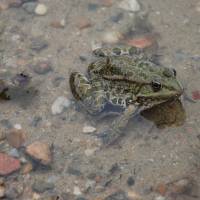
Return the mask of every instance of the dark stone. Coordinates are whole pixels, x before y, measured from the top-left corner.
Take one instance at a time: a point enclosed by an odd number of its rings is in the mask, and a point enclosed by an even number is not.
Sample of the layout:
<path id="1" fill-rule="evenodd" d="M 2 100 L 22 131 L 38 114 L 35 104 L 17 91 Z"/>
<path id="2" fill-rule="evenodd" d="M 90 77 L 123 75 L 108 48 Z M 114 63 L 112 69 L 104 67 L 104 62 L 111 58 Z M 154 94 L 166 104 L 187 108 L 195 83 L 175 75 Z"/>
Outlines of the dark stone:
<path id="1" fill-rule="evenodd" d="M 133 177 L 131 175 L 127 180 L 128 187 L 129 186 L 133 186 L 135 183 L 135 181 Z"/>
<path id="2" fill-rule="evenodd" d="M 110 174 L 114 174 L 115 172 L 120 171 L 120 169 L 118 163 L 114 163 L 116 164 L 113 164 L 109 171 Z"/>
<path id="3" fill-rule="evenodd" d="M 105 200 L 129 200 L 129 199 L 124 191 L 120 191 L 116 192 L 112 194 L 105 198 Z"/>
<path id="4" fill-rule="evenodd" d="M 17 185 L 16 184 L 9 186 L 9 187 L 6 191 L 6 192 L 5 196 L 9 199 L 17 199 L 22 195 L 23 191 L 23 187 L 21 185 Z"/>
<path id="5" fill-rule="evenodd" d="M 32 186 L 32 189 L 36 192 L 41 193 L 45 192 L 47 190 L 53 190 L 54 188 L 54 184 L 53 183 L 49 183 L 45 181 L 39 180 L 40 181 L 36 181 Z"/>
<path id="6" fill-rule="evenodd" d="M 77 197 L 76 200 L 88 200 L 83 197 Z"/>
<path id="7" fill-rule="evenodd" d="M 111 16 L 111 21 L 117 23 L 123 18 L 123 13 L 118 13 L 117 15 Z"/>
<path id="8" fill-rule="evenodd" d="M 22 6 L 25 11 L 30 14 L 33 14 L 37 5 L 37 2 L 25 2 L 25 4 L 24 2 Z"/>
<path id="9" fill-rule="evenodd" d="M 80 55 L 79 57 L 81 61 L 87 61 L 88 57 L 87 59 L 87 56 L 83 55 Z"/>
<path id="10" fill-rule="evenodd" d="M 40 122 L 42 121 L 42 117 L 38 116 L 35 116 L 32 121 L 31 124 L 32 126 L 37 127 Z"/>
<path id="11" fill-rule="evenodd" d="M 99 6 L 99 5 L 93 3 L 89 3 L 88 6 L 88 10 L 91 11 L 96 11 Z"/>
<path id="12" fill-rule="evenodd" d="M 0 122 L 0 124 L 6 128 L 11 129 L 9 128 L 13 128 L 13 126 L 11 122 L 7 119 L 2 119 Z"/>
<path id="13" fill-rule="evenodd" d="M 82 174 L 81 171 L 73 167 L 69 166 L 67 170 L 68 173 L 76 176 L 80 176 Z"/>
<path id="14" fill-rule="evenodd" d="M 35 37 L 37 38 L 32 38 L 30 48 L 35 51 L 40 51 L 48 47 L 48 42 L 42 38 L 40 37 Z"/>

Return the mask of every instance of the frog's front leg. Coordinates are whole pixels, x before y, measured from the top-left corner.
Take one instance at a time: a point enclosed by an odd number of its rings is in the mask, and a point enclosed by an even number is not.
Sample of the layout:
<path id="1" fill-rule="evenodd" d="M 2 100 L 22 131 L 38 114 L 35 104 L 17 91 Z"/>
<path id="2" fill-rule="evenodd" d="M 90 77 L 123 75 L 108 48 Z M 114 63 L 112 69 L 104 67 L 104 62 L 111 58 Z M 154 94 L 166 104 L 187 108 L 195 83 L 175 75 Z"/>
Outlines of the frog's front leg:
<path id="1" fill-rule="evenodd" d="M 97 114 L 102 111 L 106 103 L 106 97 L 105 92 L 101 89 L 101 85 L 96 84 L 89 81 L 86 76 L 78 72 L 75 72 L 70 75 L 70 84 L 71 90 L 73 95 L 84 108 L 91 114 Z"/>
<path id="2" fill-rule="evenodd" d="M 129 119 L 139 112 L 140 109 L 139 108 L 134 106 L 135 105 L 129 105 L 122 115 L 120 116 L 115 120 L 113 122 L 110 127 L 106 130 L 99 134 L 99 136 L 102 140 L 102 143 L 105 145 L 110 145 L 114 143 L 120 137 L 124 135 L 124 132 L 123 132 L 125 128 L 128 123 Z"/>

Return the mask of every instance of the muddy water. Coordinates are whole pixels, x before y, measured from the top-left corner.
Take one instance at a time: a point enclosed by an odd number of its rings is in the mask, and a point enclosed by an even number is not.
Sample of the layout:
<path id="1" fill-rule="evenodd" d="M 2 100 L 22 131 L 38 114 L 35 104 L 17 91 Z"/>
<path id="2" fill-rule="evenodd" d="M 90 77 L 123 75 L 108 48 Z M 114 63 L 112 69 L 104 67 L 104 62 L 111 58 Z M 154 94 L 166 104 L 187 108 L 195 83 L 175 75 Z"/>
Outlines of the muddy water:
<path id="1" fill-rule="evenodd" d="M 1 78 L 10 83 L 11 77 L 23 72 L 32 78 L 30 85 L 20 88 L 11 88 L 11 100 L 2 100 L 1 105 L 0 120 L 2 132 L 8 133 L 12 128 L 20 128 L 26 132 L 27 137 L 25 143 L 17 150 L 18 154 L 17 159 L 21 160 L 21 169 L 13 174 L 4 176 L 4 182 L 9 195 L 8 185 L 22 185 L 23 192 L 10 199 L 51 199 L 57 199 L 105 199 L 109 200 L 120 199 L 200 199 L 199 187 L 200 183 L 199 175 L 200 157 L 200 125 L 199 114 L 200 106 L 199 102 L 200 96 L 200 50 L 199 46 L 200 36 L 199 18 L 200 14 L 200 2 L 196 0 L 191 1 L 183 0 L 172 1 L 140 0 L 138 11 L 119 8 L 120 0 L 106 1 L 98 1 L 62 0 L 56 1 L 43 0 L 30 2 L 36 5 L 29 6 L 29 10 L 23 5 L 16 7 L 11 6 L 0 10 L 0 23 L 3 27 L 0 36 L 0 62 Z M 178 78 L 185 89 L 182 100 L 174 105 L 166 105 L 155 110 L 151 113 L 131 119 L 126 130 L 126 135 L 115 145 L 108 148 L 103 148 L 95 134 L 82 132 L 85 126 L 91 126 L 101 131 L 113 118 L 99 121 L 85 114 L 76 104 L 70 90 L 68 81 L 71 71 L 77 71 L 86 72 L 87 66 L 92 61 L 91 50 L 100 46 L 116 46 L 118 45 L 132 45 L 147 48 L 149 52 L 159 55 L 159 63 L 176 69 Z M 26 157 L 26 147 L 36 141 L 41 141 L 50 145 L 53 158 L 49 166 L 41 166 L 41 162 L 36 162 Z M 33 183 L 41 187 L 39 180 L 41 179 L 54 185 L 50 189 L 40 192 L 34 187 Z M 61 111 L 52 111 L 52 106 L 59 97 L 64 98 L 65 105 Z M 48 9 L 43 16 L 35 13 L 33 7 L 41 3 Z M 8 145 L 7 140 L 4 139 L 1 151 L 7 154 L 13 151 L 13 147 Z M 23 175 L 23 166 L 28 163 L 33 164 L 33 169 Z M 177 189 L 174 182 L 187 179 L 187 185 Z M 4 1 L 0 1 L 0 6 L 3 5 Z"/>

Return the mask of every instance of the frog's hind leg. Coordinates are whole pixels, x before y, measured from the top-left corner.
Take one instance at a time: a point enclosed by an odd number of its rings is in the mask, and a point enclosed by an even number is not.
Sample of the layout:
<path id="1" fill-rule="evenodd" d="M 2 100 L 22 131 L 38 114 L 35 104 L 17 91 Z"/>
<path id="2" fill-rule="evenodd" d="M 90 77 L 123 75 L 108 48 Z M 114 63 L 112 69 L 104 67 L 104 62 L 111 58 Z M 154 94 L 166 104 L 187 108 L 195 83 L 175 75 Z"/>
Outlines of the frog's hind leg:
<path id="1" fill-rule="evenodd" d="M 71 74 L 70 79 L 70 85 L 73 96 L 83 105 L 90 114 L 97 114 L 102 111 L 106 103 L 106 97 L 104 91 L 100 89 L 101 88 L 100 86 L 98 87 L 97 85 L 93 86 L 87 78 L 86 76 L 78 72 L 75 72 Z"/>

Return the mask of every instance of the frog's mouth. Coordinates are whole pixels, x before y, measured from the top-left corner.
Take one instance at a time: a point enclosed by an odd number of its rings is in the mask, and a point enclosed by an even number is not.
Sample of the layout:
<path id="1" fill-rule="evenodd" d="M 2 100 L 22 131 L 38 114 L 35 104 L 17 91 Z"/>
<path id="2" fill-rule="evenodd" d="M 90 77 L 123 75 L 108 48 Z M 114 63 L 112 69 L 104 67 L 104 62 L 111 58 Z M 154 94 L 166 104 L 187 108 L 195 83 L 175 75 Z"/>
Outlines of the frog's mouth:
<path id="1" fill-rule="evenodd" d="M 139 104 L 152 107 L 152 106 L 160 104 L 164 102 L 174 100 L 179 98 L 183 92 L 183 90 L 178 91 L 180 92 L 171 91 L 167 93 L 160 92 L 159 94 L 159 92 L 151 94 L 141 94 L 137 96 L 137 101 Z"/>

